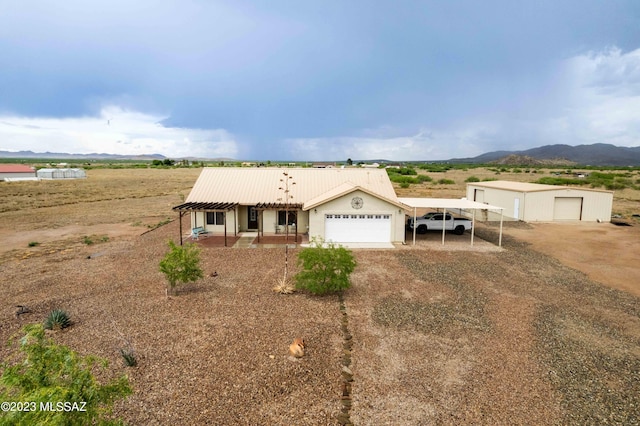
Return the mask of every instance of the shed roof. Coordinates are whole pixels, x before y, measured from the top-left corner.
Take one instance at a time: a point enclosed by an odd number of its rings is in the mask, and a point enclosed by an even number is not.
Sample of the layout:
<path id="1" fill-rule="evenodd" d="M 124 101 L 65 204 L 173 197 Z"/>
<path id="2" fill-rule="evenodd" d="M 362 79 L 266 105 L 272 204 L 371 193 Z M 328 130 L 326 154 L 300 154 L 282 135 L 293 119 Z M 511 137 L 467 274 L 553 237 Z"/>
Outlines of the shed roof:
<path id="1" fill-rule="evenodd" d="M 525 192 L 557 191 L 562 190 L 573 190 L 580 191 L 599 192 L 612 193 L 612 191 L 590 188 L 580 188 L 565 186 L 542 184 L 524 182 L 504 181 L 488 181 L 486 182 L 477 182 L 469 183 L 468 185 L 497 189 L 501 189 L 510 191 Z"/>
<path id="2" fill-rule="evenodd" d="M 566 189 L 567 187 L 555 185 L 539 184 L 526 182 L 504 181 L 487 181 L 485 182 L 477 182 L 469 183 L 469 185 L 491 188 L 497 189 L 501 189 L 520 192 L 525 192 L 548 191 L 553 190 Z"/>
<path id="3" fill-rule="evenodd" d="M 16 164 L 1 164 L 0 167 L 0 173 L 35 173 L 35 170 L 31 167 L 26 165 Z"/>
<path id="4" fill-rule="evenodd" d="M 285 180 L 289 178 L 289 203 L 303 204 L 340 187 L 344 190 L 344 184 L 350 184 L 385 199 L 398 203 L 396 195 L 385 169 L 347 169 L 335 168 L 327 169 L 305 168 L 204 168 L 185 202 L 190 203 L 235 203 L 243 205 L 274 204 L 284 203 L 284 195 Z"/>

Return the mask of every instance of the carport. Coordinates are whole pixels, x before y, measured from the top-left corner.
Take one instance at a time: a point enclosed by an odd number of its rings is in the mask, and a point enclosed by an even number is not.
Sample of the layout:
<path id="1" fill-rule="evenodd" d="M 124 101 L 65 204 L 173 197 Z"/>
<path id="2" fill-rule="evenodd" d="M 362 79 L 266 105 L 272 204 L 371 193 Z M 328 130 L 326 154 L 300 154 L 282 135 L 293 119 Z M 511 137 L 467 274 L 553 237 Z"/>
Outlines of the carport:
<path id="1" fill-rule="evenodd" d="M 399 201 L 408 207 L 413 209 L 413 223 L 416 224 L 417 212 L 417 208 L 429 208 L 443 211 L 443 222 L 446 217 L 447 212 L 452 213 L 456 212 L 461 215 L 466 215 L 471 212 L 472 223 L 471 236 L 471 244 L 473 247 L 475 228 L 475 214 L 477 210 L 491 210 L 500 212 L 500 220 L 499 245 L 501 248 L 503 225 L 503 208 L 469 200 L 465 198 L 459 199 L 418 198 L 398 198 Z M 442 244 L 445 245 L 445 235 L 446 231 L 443 223 L 442 240 Z M 415 245 L 416 239 L 416 225 L 413 228 L 413 245 Z"/>

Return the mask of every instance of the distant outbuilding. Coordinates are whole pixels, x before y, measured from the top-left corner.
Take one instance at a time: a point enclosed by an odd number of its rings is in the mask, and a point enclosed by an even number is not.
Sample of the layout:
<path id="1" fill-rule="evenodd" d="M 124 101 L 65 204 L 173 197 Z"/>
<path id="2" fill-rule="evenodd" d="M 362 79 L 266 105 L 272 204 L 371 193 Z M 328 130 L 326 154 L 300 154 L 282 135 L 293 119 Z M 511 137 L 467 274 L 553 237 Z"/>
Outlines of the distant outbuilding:
<path id="1" fill-rule="evenodd" d="M 609 191 L 530 183 L 506 181 L 489 181 L 485 182 L 467 183 L 467 199 L 478 202 L 504 207 L 504 217 L 529 222 L 576 221 L 597 222 L 610 222 L 612 212 L 613 192 Z M 487 216 L 490 212 L 485 212 L 485 219 L 489 219 Z"/>
<path id="2" fill-rule="evenodd" d="M 36 173 L 35 169 L 31 167 L 26 165 L 16 164 L 0 164 L 0 181 L 8 180 L 35 179 L 36 177 Z"/>
<path id="3" fill-rule="evenodd" d="M 83 169 L 77 168 L 45 168 L 37 170 L 37 177 L 41 179 L 73 179 L 86 178 L 86 173 Z"/>

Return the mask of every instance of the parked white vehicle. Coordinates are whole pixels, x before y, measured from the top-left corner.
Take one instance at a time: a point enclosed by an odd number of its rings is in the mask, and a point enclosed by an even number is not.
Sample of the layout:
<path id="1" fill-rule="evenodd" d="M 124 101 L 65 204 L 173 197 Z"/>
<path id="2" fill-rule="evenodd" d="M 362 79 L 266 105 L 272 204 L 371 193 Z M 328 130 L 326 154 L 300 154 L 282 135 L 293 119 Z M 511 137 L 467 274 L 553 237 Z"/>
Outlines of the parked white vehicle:
<path id="1" fill-rule="evenodd" d="M 472 220 L 465 218 L 456 218 L 449 214 L 443 215 L 443 213 L 430 212 L 422 216 L 416 218 L 416 233 L 423 234 L 430 230 L 437 231 L 442 231 L 444 226 L 445 231 L 452 231 L 456 234 L 461 235 L 467 230 L 471 230 L 472 226 Z M 413 231 L 414 226 L 412 217 L 408 219 L 407 228 L 409 231 Z"/>

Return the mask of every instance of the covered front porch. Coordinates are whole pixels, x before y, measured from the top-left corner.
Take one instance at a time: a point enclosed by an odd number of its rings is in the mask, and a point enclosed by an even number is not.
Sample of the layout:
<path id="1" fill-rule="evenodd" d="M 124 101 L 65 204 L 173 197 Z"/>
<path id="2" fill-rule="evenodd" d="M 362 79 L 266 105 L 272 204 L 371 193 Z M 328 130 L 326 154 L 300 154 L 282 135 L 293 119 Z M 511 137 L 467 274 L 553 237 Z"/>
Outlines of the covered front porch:
<path id="1" fill-rule="evenodd" d="M 180 245 L 186 240 L 197 242 L 204 246 L 222 246 L 227 247 L 234 246 L 242 238 L 246 239 L 248 235 L 256 236 L 250 244 L 270 245 L 301 244 L 308 240 L 308 212 L 302 211 L 302 205 L 297 204 L 271 203 L 262 203 L 254 205 L 241 205 L 237 203 L 185 203 L 172 208 L 179 213 L 180 229 Z M 183 223 L 183 218 L 188 212 L 190 227 Z"/>

